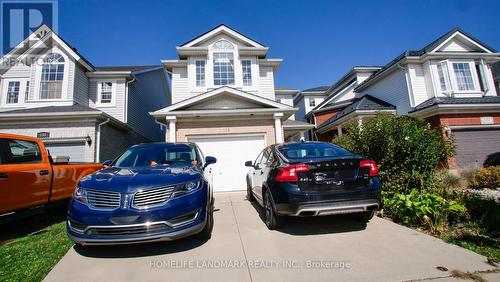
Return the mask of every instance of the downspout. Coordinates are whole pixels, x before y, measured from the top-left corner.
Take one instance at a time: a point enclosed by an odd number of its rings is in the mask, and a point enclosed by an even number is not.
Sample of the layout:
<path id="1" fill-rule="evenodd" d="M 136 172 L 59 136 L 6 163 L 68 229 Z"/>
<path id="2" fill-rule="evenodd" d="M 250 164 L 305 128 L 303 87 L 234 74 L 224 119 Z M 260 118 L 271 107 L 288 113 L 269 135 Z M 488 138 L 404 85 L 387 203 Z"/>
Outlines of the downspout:
<path id="1" fill-rule="evenodd" d="M 125 96 L 124 111 L 124 122 L 127 123 L 128 121 L 128 98 L 129 88 L 129 84 L 136 81 L 136 77 L 134 76 L 133 75 L 133 79 L 129 81 L 126 82 Z"/>
<path id="2" fill-rule="evenodd" d="M 100 153 L 101 135 L 101 126 L 106 124 L 110 122 L 111 118 L 108 118 L 107 120 L 99 124 L 98 123 L 97 130 L 96 149 L 96 161 L 100 163 L 101 162 L 100 157 Z"/>

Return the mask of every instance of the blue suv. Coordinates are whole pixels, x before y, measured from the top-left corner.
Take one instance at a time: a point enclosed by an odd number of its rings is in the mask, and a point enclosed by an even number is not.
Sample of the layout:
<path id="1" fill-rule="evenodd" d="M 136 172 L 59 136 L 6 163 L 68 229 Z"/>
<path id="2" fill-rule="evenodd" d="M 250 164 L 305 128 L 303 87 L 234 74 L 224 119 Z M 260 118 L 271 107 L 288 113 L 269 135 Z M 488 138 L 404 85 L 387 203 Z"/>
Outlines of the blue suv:
<path id="1" fill-rule="evenodd" d="M 195 143 L 153 143 L 132 146 L 113 162 L 109 161 L 105 162 L 105 168 L 82 179 L 78 184 L 69 205 L 67 227 L 69 236 L 78 245 L 121 244 L 169 240 L 195 235 L 206 239 L 210 239 L 214 222 L 213 218 L 214 202 L 211 186 L 205 175 L 205 167 L 216 162 L 214 157 L 204 157 Z"/>

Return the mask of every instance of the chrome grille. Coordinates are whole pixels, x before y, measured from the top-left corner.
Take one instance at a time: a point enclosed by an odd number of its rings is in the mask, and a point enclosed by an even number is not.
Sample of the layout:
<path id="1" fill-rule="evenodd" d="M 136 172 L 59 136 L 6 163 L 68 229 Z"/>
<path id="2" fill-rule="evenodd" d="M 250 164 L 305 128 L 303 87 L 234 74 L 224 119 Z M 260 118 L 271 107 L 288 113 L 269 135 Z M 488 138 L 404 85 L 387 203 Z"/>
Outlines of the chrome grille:
<path id="1" fill-rule="evenodd" d="M 116 192 L 103 191 L 91 190 L 87 190 L 87 200 L 90 206 L 94 208 L 103 209 L 112 209 L 119 208 L 120 204 L 120 193 Z"/>
<path id="2" fill-rule="evenodd" d="M 103 227 L 99 227 L 95 226 L 89 227 L 85 233 L 88 235 L 101 236 L 127 236 L 148 235 L 152 235 L 163 232 L 167 231 L 172 228 L 161 222 L 157 222 L 159 223 L 143 224 L 124 226 L 110 227 L 112 226 Z"/>
<path id="3" fill-rule="evenodd" d="M 146 190 L 138 192 L 134 195 L 132 206 L 138 208 L 146 208 L 160 205 L 165 203 L 169 199 L 173 192 L 175 186 L 166 186 L 168 187 L 163 187 Z"/>

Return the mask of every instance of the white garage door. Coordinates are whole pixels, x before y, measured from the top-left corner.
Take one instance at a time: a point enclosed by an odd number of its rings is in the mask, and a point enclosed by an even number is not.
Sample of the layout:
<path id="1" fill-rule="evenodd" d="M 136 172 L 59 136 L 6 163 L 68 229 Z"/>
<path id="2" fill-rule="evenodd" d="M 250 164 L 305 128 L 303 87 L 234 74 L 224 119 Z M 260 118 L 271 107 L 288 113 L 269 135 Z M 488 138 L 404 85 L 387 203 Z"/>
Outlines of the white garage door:
<path id="1" fill-rule="evenodd" d="M 208 167 L 212 170 L 212 183 L 214 191 L 225 191 L 246 190 L 246 174 L 250 168 L 244 166 L 245 161 L 254 160 L 261 151 L 266 147 L 266 143 L 264 135 L 219 135 L 221 136 L 201 137 L 188 137 L 188 141 L 197 143 L 205 156 L 213 156 L 217 158 L 217 163 Z"/>
<path id="2" fill-rule="evenodd" d="M 81 143 L 65 143 L 49 144 L 45 144 L 46 148 L 50 151 L 51 156 L 55 158 L 55 156 L 70 156 L 70 162 L 85 162 L 85 143 L 83 142 Z"/>

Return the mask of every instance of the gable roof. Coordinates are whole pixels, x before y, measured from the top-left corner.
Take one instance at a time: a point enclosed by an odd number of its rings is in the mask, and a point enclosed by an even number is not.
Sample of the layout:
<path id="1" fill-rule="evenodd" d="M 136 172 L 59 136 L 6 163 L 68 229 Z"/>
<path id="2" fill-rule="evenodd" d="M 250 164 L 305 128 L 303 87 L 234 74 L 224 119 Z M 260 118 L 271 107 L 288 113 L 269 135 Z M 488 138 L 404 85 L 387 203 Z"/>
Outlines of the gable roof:
<path id="1" fill-rule="evenodd" d="M 89 71 L 93 71 L 94 67 L 87 59 L 78 52 L 78 50 L 66 41 L 46 25 L 44 24 L 37 28 L 34 32 L 24 39 L 15 47 L 2 57 L 2 60 L 10 59 L 22 57 L 27 54 L 36 47 L 40 45 L 40 48 L 47 45 L 42 45 L 50 38 L 54 40 L 57 44 L 61 46 L 63 50 L 67 52 L 74 60 L 78 62 L 82 65 Z M 48 48 L 51 46 L 46 46 Z"/>
<path id="2" fill-rule="evenodd" d="M 433 51 L 443 43 L 447 40 L 452 37 L 456 34 L 460 34 L 465 37 L 474 42 L 482 46 L 492 53 L 496 53 L 496 50 L 483 43 L 477 39 L 473 37 L 459 28 L 455 28 L 443 35 L 438 38 L 419 50 L 409 50 L 405 51 L 401 54 L 382 67 L 382 68 L 360 84 L 353 90 L 357 91 L 360 90 L 367 86 L 371 82 L 378 78 L 390 68 L 398 63 L 407 57 L 420 56 Z"/>
<path id="3" fill-rule="evenodd" d="M 330 88 L 330 86 L 320 86 L 312 88 L 311 88 L 304 90 L 300 91 L 303 92 L 324 92 Z"/>
<path id="4" fill-rule="evenodd" d="M 244 42 L 252 46 L 262 48 L 266 46 L 254 40 L 247 36 L 242 34 L 235 30 L 229 27 L 224 24 L 220 24 L 212 29 L 186 42 L 180 45 L 180 47 L 191 47 L 196 44 L 203 41 L 207 40 L 207 39 L 217 35 L 223 33 L 227 34 Z"/>
<path id="5" fill-rule="evenodd" d="M 355 111 L 395 111 L 396 107 L 393 105 L 370 95 L 365 95 L 360 98 L 353 99 L 351 104 L 341 111 L 337 113 L 321 125 L 318 129 L 323 128 Z"/>
<path id="6" fill-rule="evenodd" d="M 157 68 L 162 67 L 161 65 L 144 65 L 142 66 L 107 66 L 95 67 L 95 70 L 98 71 L 129 71 L 131 72 L 140 71 Z"/>
<path id="7" fill-rule="evenodd" d="M 213 97 L 224 94 L 228 94 L 266 106 L 270 108 L 278 109 L 281 111 L 289 112 L 297 110 L 296 109 L 284 104 L 256 95 L 246 92 L 242 91 L 238 89 L 226 86 L 223 86 L 216 89 L 203 93 L 181 101 L 164 108 L 151 113 L 151 115 L 156 116 L 162 116 L 171 112 L 182 109 L 201 102 L 201 101 L 206 100 Z"/>

